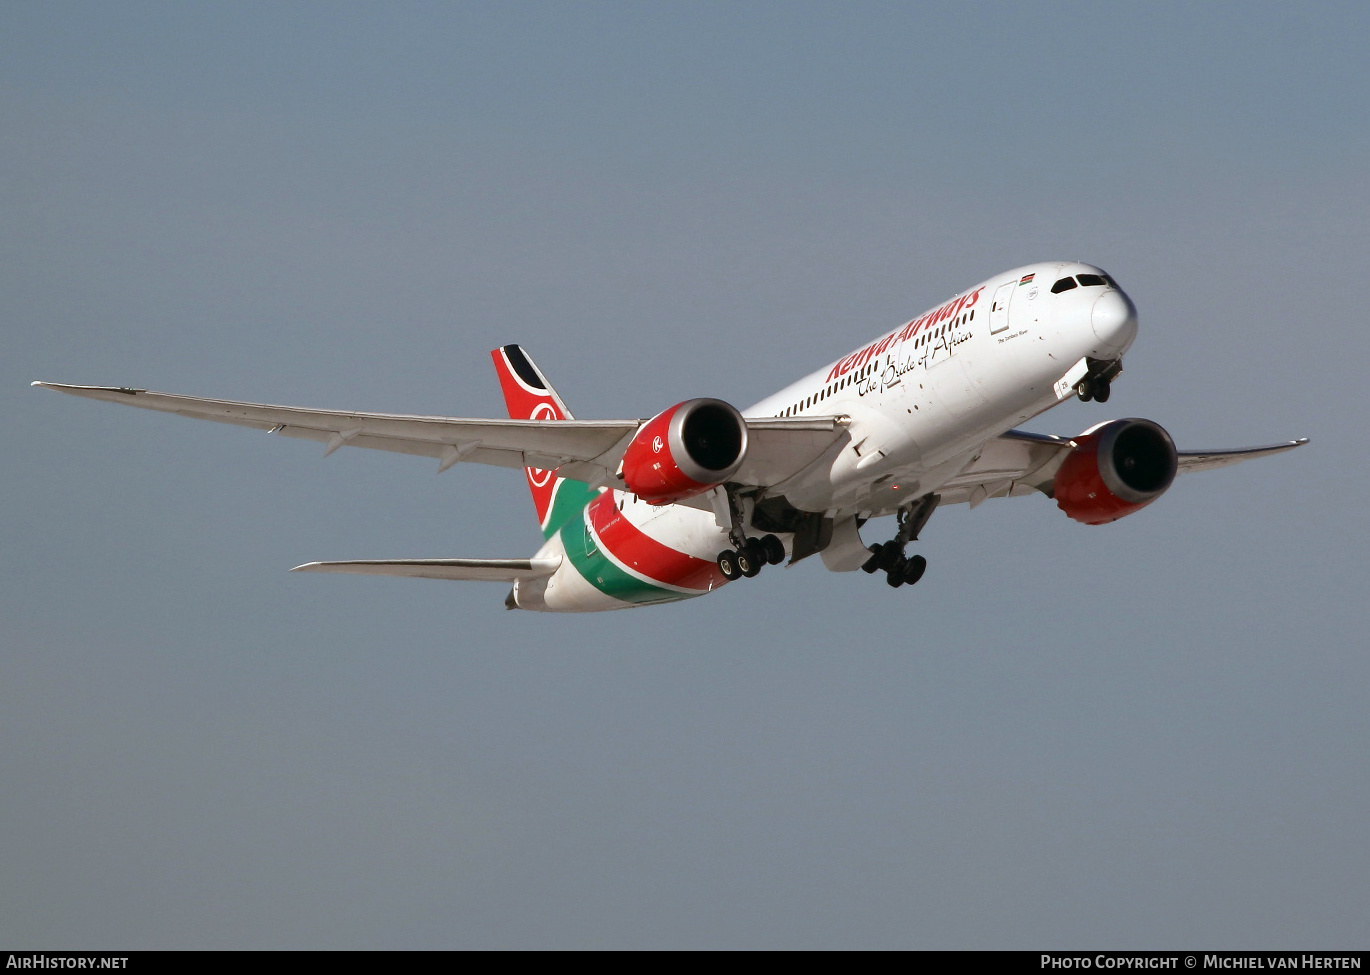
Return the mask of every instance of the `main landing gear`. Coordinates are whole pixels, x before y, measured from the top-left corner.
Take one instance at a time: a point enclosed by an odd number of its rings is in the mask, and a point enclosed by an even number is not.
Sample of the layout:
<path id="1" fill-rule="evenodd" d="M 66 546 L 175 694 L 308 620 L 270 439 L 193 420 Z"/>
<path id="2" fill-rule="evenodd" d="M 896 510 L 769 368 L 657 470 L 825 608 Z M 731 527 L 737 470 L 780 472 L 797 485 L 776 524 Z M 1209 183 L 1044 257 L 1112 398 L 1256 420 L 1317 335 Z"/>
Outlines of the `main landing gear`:
<path id="1" fill-rule="evenodd" d="M 895 538 L 882 544 L 870 546 L 871 556 L 861 567 L 866 573 L 885 572 L 888 585 L 895 588 L 904 585 L 913 585 L 921 579 L 927 567 L 927 559 L 919 554 L 907 558 L 903 552 L 909 542 L 915 540 L 940 500 L 938 495 L 929 494 L 908 506 L 900 508 L 897 515 L 899 528 Z"/>
<path id="2" fill-rule="evenodd" d="M 750 578 L 757 575 L 764 564 L 778 564 L 784 561 L 785 551 L 783 544 L 775 534 L 769 534 L 763 537 L 745 539 L 737 549 L 729 549 L 717 555 L 717 563 L 722 574 L 729 582 L 740 577 Z"/>
<path id="3" fill-rule="evenodd" d="M 778 564 L 784 561 L 786 554 L 783 543 L 776 535 L 770 534 L 760 537 L 748 538 L 745 533 L 742 504 L 735 491 L 730 488 L 726 488 L 731 528 L 728 540 L 735 546 L 718 554 L 717 563 L 721 573 L 728 582 L 741 577 L 755 577 L 765 564 Z"/>

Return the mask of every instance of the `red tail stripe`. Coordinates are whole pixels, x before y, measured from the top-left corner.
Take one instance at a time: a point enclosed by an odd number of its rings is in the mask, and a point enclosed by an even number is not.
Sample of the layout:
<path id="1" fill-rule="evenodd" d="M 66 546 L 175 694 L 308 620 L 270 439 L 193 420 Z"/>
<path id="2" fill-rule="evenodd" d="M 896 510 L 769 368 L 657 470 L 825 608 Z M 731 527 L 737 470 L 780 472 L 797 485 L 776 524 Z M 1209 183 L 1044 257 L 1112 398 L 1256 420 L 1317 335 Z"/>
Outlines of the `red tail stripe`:
<path id="1" fill-rule="evenodd" d="M 589 504 L 591 523 L 602 547 L 621 563 L 656 582 L 703 591 L 718 587 L 726 581 L 715 562 L 701 559 L 668 547 L 647 534 L 622 515 L 616 504 L 616 492 L 607 492 Z"/>
<path id="2" fill-rule="evenodd" d="M 510 417 L 515 419 L 562 420 L 566 418 L 555 397 L 548 392 L 534 393 L 518 378 L 503 348 L 491 351 L 495 368 Z M 525 467 L 525 473 L 534 502 L 539 524 L 546 525 L 554 494 L 557 479 L 554 472 Z"/>

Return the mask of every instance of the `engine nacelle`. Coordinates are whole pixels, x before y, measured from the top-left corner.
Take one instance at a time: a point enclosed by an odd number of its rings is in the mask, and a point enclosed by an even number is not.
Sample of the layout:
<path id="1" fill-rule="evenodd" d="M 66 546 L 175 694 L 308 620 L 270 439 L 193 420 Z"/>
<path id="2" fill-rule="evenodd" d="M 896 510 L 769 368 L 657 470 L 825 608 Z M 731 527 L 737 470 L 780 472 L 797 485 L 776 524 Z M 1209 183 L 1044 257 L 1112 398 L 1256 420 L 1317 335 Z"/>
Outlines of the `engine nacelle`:
<path id="1" fill-rule="evenodd" d="M 694 496 L 724 482 L 739 469 L 746 454 L 748 439 L 746 422 L 735 408 L 721 400 L 702 398 L 683 402 L 660 413 L 642 426 L 623 455 L 622 476 L 629 491 L 651 504 L 666 504 Z"/>
<path id="2" fill-rule="evenodd" d="M 1162 427 L 1150 420 L 1131 418 L 1115 420 L 1090 429 L 1075 439 L 1076 444 L 1056 474 L 1053 484 L 1053 495 L 1059 507 L 1072 519 L 1087 524 L 1105 524 L 1135 512 L 1161 495 L 1171 484 L 1177 471 L 1177 453 L 1171 437 Z"/>

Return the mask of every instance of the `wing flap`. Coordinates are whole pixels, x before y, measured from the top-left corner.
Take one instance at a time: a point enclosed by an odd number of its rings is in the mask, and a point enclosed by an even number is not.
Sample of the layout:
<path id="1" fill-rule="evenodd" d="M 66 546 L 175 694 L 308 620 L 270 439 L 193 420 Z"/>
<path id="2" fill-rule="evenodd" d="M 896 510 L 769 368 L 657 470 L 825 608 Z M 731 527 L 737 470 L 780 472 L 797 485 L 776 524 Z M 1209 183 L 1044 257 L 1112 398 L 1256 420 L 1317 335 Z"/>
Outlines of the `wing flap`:
<path id="1" fill-rule="evenodd" d="M 819 417 L 780 417 L 746 418 L 749 444 L 747 455 L 741 467 L 733 479 L 743 484 L 766 487 L 777 485 L 802 471 L 819 458 L 847 431 L 848 419 L 841 416 Z"/>
<path id="2" fill-rule="evenodd" d="M 436 579 L 454 581 L 488 581 L 508 583 L 550 575 L 560 566 L 562 557 L 558 556 L 527 559 L 443 559 L 369 560 L 314 562 L 294 567 L 291 571 L 302 572 L 343 573 Z"/>
<path id="3" fill-rule="evenodd" d="M 939 488 L 942 504 L 969 503 L 973 508 L 988 498 L 1025 495 L 1047 487 L 1073 443 L 1063 438 L 1012 430 L 983 444 L 977 456 L 956 476 Z"/>

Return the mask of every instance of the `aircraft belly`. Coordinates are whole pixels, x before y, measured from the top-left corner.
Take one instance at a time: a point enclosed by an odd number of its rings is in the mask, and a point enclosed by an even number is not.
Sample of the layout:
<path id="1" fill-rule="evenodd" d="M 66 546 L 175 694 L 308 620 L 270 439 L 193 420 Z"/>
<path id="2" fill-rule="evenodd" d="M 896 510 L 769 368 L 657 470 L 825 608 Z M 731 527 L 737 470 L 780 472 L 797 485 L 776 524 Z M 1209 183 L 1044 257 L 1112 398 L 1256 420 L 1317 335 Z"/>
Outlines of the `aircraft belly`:
<path id="1" fill-rule="evenodd" d="M 595 598 L 598 594 L 572 568 L 560 535 L 554 534 L 539 551 L 539 556 L 562 555 L 562 564 L 551 576 L 528 583 L 521 581 L 514 585 L 515 599 L 519 608 L 538 611 L 588 611 L 611 608 L 607 603 L 602 604 Z"/>
<path id="2" fill-rule="evenodd" d="M 549 582 L 544 598 L 546 608 L 555 611 L 588 611 L 625 608 L 691 598 L 711 591 L 725 582 L 715 560 L 718 552 L 727 547 L 726 532 L 716 526 L 711 513 L 679 505 L 650 506 L 622 492 L 612 491 L 600 495 L 558 531 L 555 537 L 559 551 L 565 551 L 565 562 Z"/>

